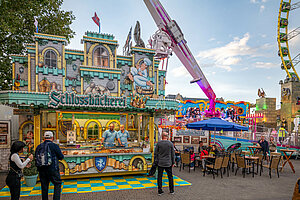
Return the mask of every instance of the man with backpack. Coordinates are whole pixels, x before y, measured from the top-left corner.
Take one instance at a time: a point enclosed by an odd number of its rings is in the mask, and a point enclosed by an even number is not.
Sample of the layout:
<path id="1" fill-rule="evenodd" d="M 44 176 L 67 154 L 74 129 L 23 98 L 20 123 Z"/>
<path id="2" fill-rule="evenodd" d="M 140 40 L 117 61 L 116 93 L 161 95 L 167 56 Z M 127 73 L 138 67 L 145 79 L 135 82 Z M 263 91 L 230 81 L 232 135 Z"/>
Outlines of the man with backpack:
<path id="1" fill-rule="evenodd" d="M 42 200 L 48 200 L 48 192 L 50 180 L 54 185 L 54 191 L 53 200 L 60 200 L 61 190 L 61 186 L 62 182 L 60 177 L 59 168 L 59 160 L 62 160 L 64 157 L 58 145 L 54 143 L 53 142 L 53 132 L 49 131 L 44 132 L 44 137 L 45 141 L 39 145 L 38 146 L 35 153 L 36 163 L 37 168 L 38 168 L 42 191 Z"/>

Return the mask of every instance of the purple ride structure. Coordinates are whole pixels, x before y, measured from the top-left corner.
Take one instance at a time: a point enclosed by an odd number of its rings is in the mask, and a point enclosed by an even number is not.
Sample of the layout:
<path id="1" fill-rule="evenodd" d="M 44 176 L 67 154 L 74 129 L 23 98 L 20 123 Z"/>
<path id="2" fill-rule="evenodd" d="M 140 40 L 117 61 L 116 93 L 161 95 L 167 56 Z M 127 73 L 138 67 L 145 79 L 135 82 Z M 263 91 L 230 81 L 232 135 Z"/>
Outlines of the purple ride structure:
<path id="1" fill-rule="evenodd" d="M 169 47 L 170 47 L 183 64 L 193 78 L 193 80 L 189 83 L 197 83 L 205 94 L 209 99 L 210 103 L 209 109 L 206 112 L 206 116 L 209 117 L 219 116 L 220 112 L 215 110 L 215 102 L 216 96 L 214 92 L 206 78 L 188 47 L 187 43 L 181 30 L 176 21 L 171 19 L 162 5 L 159 0 L 143 0 L 146 5 L 160 31 L 165 32 L 170 38 L 171 42 Z"/>

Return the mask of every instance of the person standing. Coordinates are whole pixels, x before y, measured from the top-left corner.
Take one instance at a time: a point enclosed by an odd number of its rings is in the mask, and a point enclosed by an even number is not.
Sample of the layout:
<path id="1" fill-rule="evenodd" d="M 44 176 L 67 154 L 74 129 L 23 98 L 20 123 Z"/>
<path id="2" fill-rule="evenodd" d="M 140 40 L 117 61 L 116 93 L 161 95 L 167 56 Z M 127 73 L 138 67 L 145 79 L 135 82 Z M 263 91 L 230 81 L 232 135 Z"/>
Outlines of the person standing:
<path id="1" fill-rule="evenodd" d="M 9 172 L 6 179 L 6 183 L 10 190 L 11 198 L 11 200 L 19 200 L 20 196 L 21 184 L 20 182 L 22 175 L 23 177 L 22 170 L 29 162 L 33 160 L 33 156 L 31 153 L 29 156 L 24 162 L 22 162 L 18 154 L 23 152 L 23 148 L 26 146 L 24 142 L 18 141 L 17 141 L 12 144 L 10 151 L 11 152 L 9 158 Z"/>
<path id="2" fill-rule="evenodd" d="M 128 140 L 130 137 L 130 136 L 127 130 L 125 130 L 124 125 L 120 125 L 120 129 L 117 133 L 116 139 L 117 138 L 119 145 L 126 147 L 128 147 Z"/>
<path id="3" fill-rule="evenodd" d="M 282 127 L 278 130 L 278 134 L 279 142 L 281 144 L 284 142 L 286 135 L 287 132 L 284 127 Z"/>
<path id="4" fill-rule="evenodd" d="M 49 186 L 50 180 L 54 186 L 54 191 L 53 200 L 60 200 L 61 190 L 61 186 L 62 182 L 59 171 L 59 160 L 62 160 L 64 157 L 58 145 L 54 143 L 53 142 L 53 132 L 47 130 L 44 134 L 44 142 L 37 146 L 35 154 L 36 162 L 36 163 L 39 173 L 40 180 L 41 182 L 42 196 L 42 200 L 48 200 L 48 192 Z"/>
<path id="5" fill-rule="evenodd" d="M 172 168 L 175 162 L 175 153 L 173 144 L 168 140 L 169 136 L 168 133 L 164 132 L 162 134 L 162 140 L 157 143 L 154 153 L 154 161 L 157 161 L 158 169 L 158 176 L 157 180 L 158 186 L 158 195 L 162 195 L 164 193 L 162 189 L 162 179 L 163 173 L 165 170 L 168 176 L 169 184 L 169 188 L 170 194 L 174 194 L 174 184 L 172 172 Z"/>
<path id="6" fill-rule="evenodd" d="M 114 145 L 114 143 L 116 136 L 117 133 L 116 132 L 114 129 L 114 125 L 112 122 L 109 126 L 109 129 L 104 132 L 102 138 L 101 143 L 104 143 L 104 146 L 107 147 L 113 147 Z"/>

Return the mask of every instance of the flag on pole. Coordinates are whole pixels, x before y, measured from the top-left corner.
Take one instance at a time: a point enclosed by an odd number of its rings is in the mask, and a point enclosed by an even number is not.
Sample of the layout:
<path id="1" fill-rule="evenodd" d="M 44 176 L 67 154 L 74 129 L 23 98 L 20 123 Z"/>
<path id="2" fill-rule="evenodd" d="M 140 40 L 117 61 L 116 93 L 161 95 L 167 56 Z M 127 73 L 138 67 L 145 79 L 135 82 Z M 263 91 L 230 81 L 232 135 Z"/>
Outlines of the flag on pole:
<path id="1" fill-rule="evenodd" d="M 34 24 L 36 28 L 36 33 L 38 33 L 38 24 L 37 17 L 34 17 L 34 21 L 35 19 Z"/>
<path id="2" fill-rule="evenodd" d="M 96 13 L 96 11 L 94 17 L 92 17 L 93 21 L 98 25 L 99 29 L 99 34 L 100 32 L 100 20 Z"/>
<path id="3" fill-rule="evenodd" d="M 132 33 L 132 27 L 131 27 L 126 40 L 125 46 L 128 46 L 131 40 L 131 35 L 132 37 L 131 31 Z"/>

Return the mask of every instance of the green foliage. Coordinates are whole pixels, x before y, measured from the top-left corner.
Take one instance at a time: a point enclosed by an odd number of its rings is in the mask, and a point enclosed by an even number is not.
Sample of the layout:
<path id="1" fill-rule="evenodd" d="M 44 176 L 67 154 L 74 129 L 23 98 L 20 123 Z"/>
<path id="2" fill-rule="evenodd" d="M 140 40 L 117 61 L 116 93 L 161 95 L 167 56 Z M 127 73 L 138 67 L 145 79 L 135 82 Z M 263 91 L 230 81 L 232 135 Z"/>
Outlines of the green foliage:
<path id="1" fill-rule="evenodd" d="M 32 176 L 38 174 L 37 168 L 35 164 L 35 158 L 29 163 L 29 167 L 26 166 L 23 170 L 24 177 L 25 176 Z M 34 155 L 34 151 L 32 149 L 29 154 L 29 155 L 32 154 Z"/>
<path id="2" fill-rule="evenodd" d="M 10 54 L 23 54 L 25 51 L 25 43 L 33 43 L 33 36 L 36 29 L 34 25 L 34 17 L 36 16 L 39 24 L 38 26 L 41 33 L 65 36 L 69 42 L 74 36 L 75 32 L 71 30 L 70 26 L 75 17 L 72 13 L 72 11 L 67 11 L 61 10 L 61 6 L 64 0 L 29 0 L 25 1 L 15 0 L 0 0 L 0 90 L 4 90 L 11 89 L 12 81 L 12 71 Z"/>

